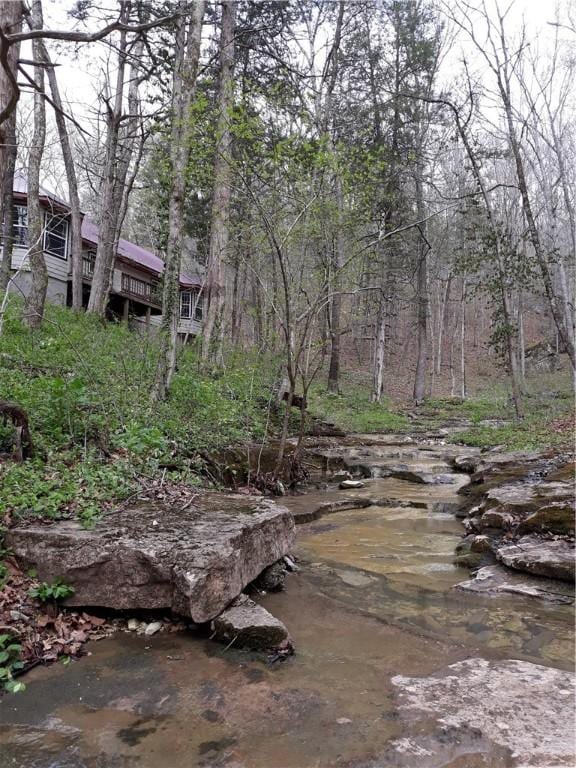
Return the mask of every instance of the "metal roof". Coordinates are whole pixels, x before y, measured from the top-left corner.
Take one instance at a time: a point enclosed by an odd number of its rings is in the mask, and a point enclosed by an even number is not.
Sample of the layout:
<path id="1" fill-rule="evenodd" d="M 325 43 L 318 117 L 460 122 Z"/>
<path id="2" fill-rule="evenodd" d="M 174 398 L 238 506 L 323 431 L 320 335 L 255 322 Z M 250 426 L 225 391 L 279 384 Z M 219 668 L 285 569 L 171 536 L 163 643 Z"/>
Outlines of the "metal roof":
<path id="1" fill-rule="evenodd" d="M 118 242 L 117 255 L 124 260 L 137 265 L 159 276 L 164 270 L 164 262 L 162 258 L 142 247 L 121 237 Z M 97 224 L 83 214 L 82 229 L 82 236 L 83 240 L 94 245 L 98 245 L 99 235 L 99 229 Z M 46 202 L 55 204 L 59 207 L 70 209 L 69 203 L 41 185 L 40 190 L 40 196 Z M 19 169 L 15 174 L 14 181 L 14 194 L 27 195 L 28 187 L 26 174 Z M 198 275 L 191 275 L 181 272 L 180 277 L 180 285 L 184 287 L 197 287 L 202 285 L 202 278 Z"/>

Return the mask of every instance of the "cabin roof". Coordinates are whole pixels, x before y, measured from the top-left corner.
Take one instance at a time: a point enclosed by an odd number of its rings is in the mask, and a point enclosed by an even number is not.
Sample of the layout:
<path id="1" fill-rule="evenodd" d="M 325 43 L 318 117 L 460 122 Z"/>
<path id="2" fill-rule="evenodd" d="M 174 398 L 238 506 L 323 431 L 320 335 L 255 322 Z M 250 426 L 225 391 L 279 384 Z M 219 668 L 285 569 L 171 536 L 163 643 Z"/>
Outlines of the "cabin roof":
<path id="1" fill-rule="evenodd" d="M 137 265 L 158 276 L 164 271 L 164 262 L 160 257 L 144 248 L 121 237 L 118 243 L 117 254 L 123 260 Z M 82 238 L 86 242 L 97 246 L 99 238 L 99 226 L 87 216 L 83 214 L 82 229 Z M 41 201 L 49 205 L 70 210 L 69 203 L 41 185 L 40 190 Z M 26 174 L 19 170 L 15 173 L 13 190 L 16 195 L 27 196 L 28 187 Z M 180 278 L 180 286 L 187 288 L 202 286 L 202 278 L 196 274 L 187 274 L 181 271 Z"/>

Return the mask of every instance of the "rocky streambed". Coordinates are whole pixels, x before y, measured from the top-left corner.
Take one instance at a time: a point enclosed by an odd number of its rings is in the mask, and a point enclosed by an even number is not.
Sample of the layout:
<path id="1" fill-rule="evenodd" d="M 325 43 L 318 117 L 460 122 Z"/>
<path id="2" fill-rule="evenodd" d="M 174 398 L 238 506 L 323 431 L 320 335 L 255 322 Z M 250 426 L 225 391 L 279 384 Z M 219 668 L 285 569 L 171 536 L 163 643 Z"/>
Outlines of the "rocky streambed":
<path id="1" fill-rule="evenodd" d="M 117 635 L 91 647 L 91 655 L 76 664 L 37 669 L 28 675 L 28 691 L 1 701 L 0 751 L 10 766 L 99 766 L 261 766 L 267 768 L 305 768 L 309 766 L 560 766 L 574 763 L 574 739 L 570 726 L 574 700 L 573 586 L 566 557 L 543 577 L 534 560 L 553 562 L 546 553 L 573 550 L 573 531 L 559 505 L 570 505 L 570 481 L 561 458 L 544 456 L 502 457 L 445 445 L 442 434 L 411 437 L 391 435 L 309 439 L 305 458 L 313 473 L 306 494 L 283 497 L 280 505 L 239 496 L 213 497 L 200 524 L 211 546 L 177 533 L 177 521 L 145 509 L 142 533 L 147 546 L 134 548 L 134 527 L 115 517 L 105 522 L 105 546 L 95 543 L 96 530 L 87 534 L 83 557 L 66 561 L 65 546 L 49 561 L 61 534 L 13 534 L 13 543 L 30 563 L 35 559 L 22 542 L 34 539 L 48 575 L 69 566 L 81 574 L 75 599 L 85 602 L 91 569 L 107 568 L 129 549 L 132 565 L 121 574 L 135 595 L 150 577 L 156 585 L 150 593 L 195 621 L 211 619 L 266 566 L 290 550 L 297 555 L 299 572 L 287 579 L 285 591 L 260 595 L 257 605 L 288 627 L 298 652 L 283 663 L 268 665 L 261 653 L 248 652 L 227 641 L 218 645 L 202 634 Z M 197 603 L 192 587 L 203 579 L 212 597 Z M 223 616 L 223 633 L 232 640 L 237 634 Z M 175 552 L 182 556 L 182 568 L 175 568 Z M 526 536 L 539 557 L 531 557 Z"/>

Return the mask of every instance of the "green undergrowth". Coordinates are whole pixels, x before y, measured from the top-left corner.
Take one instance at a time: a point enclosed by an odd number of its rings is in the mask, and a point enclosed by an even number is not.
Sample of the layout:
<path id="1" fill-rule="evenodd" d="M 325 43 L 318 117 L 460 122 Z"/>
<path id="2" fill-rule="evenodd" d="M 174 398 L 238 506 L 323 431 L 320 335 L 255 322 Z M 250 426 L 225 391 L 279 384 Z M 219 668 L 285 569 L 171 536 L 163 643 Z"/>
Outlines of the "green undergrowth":
<path id="1" fill-rule="evenodd" d="M 381 403 L 371 403 L 370 398 L 370 386 L 343 375 L 340 394 L 333 394 L 326 392 L 325 382 L 319 383 L 311 388 L 309 396 L 309 410 L 313 415 L 331 422 L 347 432 L 370 433 L 397 432 L 409 430 L 409 422 L 405 416 L 390 409 L 388 402 L 384 398 Z"/>
<path id="2" fill-rule="evenodd" d="M 505 450 L 537 450 L 549 448 L 568 449 L 574 446 L 574 400 L 571 379 L 567 372 L 553 374 L 540 374 L 527 378 L 526 393 L 523 399 L 525 415 L 522 420 L 516 419 L 512 401 L 504 385 L 495 385 L 491 391 L 465 401 L 428 401 L 426 406 L 436 406 L 439 420 L 448 415 L 469 419 L 472 423 L 469 429 L 454 436 L 455 441 L 467 445 L 485 448 L 500 446 Z M 481 423 L 485 420 L 494 420 L 503 422 L 492 425 Z"/>
<path id="3" fill-rule="evenodd" d="M 181 354 L 168 401 L 153 404 L 150 397 L 158 356 L 155 340 L 137 335 L 122 324 L 108 323 L 70 309 L 48 306 L 43 327 L 31 332 L 18 321 L 18 301 L 11 301 L 0 340 L 0 399 L 17 402 L 28 414 L 34 446 L 34 457 L 20 464 L 7 460 L 0 463 L 0 514 L 27 515 L 47 517 L 76 516 L 89 526 L 108 503 L 123 500 L 159 477 L 199 484 L 204 453 L 241 441 L 259 438 L 276 430 L 281 413 L 270 409 L 272 387 L 278 371 L 277 362 L 248 355 L 229 356 L 222 370 L 206 370 L 193 347 L 188 346 Z M 10 424 L 0 427 L 0 453 L 11 449 L 12 431 Z"/>

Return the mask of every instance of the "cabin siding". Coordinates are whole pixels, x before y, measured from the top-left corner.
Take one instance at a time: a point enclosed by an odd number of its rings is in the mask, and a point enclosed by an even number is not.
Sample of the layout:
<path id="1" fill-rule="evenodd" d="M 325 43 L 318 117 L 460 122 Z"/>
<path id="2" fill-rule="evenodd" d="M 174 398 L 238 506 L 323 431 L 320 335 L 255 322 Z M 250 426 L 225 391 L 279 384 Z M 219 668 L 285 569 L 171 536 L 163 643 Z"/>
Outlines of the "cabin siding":
<path id="1" fill-rule="evenodd" d="M 177 327 L 178 334 L 186 335 L 186 334 L 195 336 L 200 334 L 202 330 L 202 322 L 194 319 L 179 319 Z"/>
<path id="2" fill-rule="evenodd" d="M 49 278 L 53 278 L 59 281 L 67 282 L 69 278 L 69 259 L 61 259 L 45 252 L 44 253 L 45 260 Z M 20 269 L 29 273 L 30 269 L 29 263 L 27 258 L 28 248 L 21 247 L 17 247 L 13 249 L 11 269 L 15 271 Z"/>
<path id="3" fill-rule="evenodd" d="M 61 306 L 65 306 L 67 302 L 68 284 L 67 280 L 63 281 L 49 276 L 46 298 L 49 303 Z M 15 294 L 22 296 L 28 296 L 31 289 L 31 273 L 28 268 L 22 271 L 13 275 L 9 287 L 9 292 Z"/>

